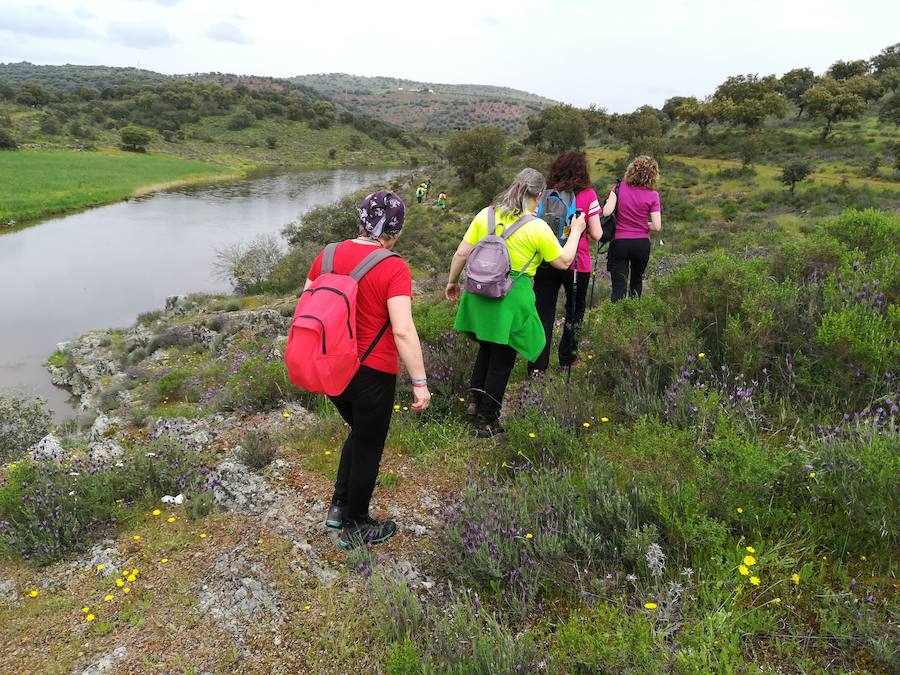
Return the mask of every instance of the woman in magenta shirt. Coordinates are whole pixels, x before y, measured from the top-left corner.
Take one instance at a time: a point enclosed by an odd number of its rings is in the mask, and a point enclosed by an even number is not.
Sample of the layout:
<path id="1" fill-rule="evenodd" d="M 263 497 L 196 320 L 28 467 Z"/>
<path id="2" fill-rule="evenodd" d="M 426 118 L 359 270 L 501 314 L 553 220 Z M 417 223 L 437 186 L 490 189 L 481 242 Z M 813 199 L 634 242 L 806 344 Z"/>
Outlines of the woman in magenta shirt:
<path id="1" fill-rule="evenodd" d="M 659 177 L 658 163 L 650 156 L 638 156 L 627 167 L 624 179 L 620 184 L 617 198 L 615 191 L 611 191 L 602 212 L 605 217 L 616 211 L 616 224 L 615 237 L 609 248 L 607 267 L 611 277 L 612 290 L 611 301 L 616 302 L 627 296 L 640 297 L 642 290 L 642 278 L 648 264 L 650 252 L 649 231 L 661 231 L 661 209 L 659 195 L 653 188 Z"/>
<path id="2" fill-rule="evenodd" d="M 592 268 L 588 237 L 598 241 L 602 233 L 600 222 L 600 207 L 596 193 L 592 188 L 585 156 L 577 151 L 569 150 L 561 154 L 552 164 L 547 175 L 547 187 L 574 193 L 575 197 L 575 207 L 585 215 L 587 228 L 579 243 L 577 256 L 573 266 L 566 270 L 559 270 L 546 263 L 538 267 L 534 279 L 534 289 L 537 311 L 545 330 L 546 346 L 537 361 L 528 364 L 528 373 L 546 371 L 549 366 L 552 333 L 560 287 L 565 290 L 567 316 L 558 350 L 559 365 L 567 368 L 577 362 L 577 342 L 575 336 L 575 326 L 583 319 L 586 305 L 586 296 Z M 573 277 L 576 273 L 578 277 L 576 293 L 573 299 Z"/>

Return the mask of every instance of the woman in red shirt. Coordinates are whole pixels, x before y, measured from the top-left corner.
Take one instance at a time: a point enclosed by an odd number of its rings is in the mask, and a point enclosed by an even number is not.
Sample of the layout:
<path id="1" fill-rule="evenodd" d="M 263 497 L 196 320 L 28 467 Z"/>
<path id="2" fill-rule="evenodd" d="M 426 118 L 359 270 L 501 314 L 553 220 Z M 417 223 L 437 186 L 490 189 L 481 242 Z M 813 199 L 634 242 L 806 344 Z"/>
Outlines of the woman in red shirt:
<path id="1" fill-rule="evenodd" d="M 430 400 L 421 347 L 411 312 L 412 284 L 409 268 L 402 258 L 394 256 L 383 260 L 360 280 L 358 289 L 356 334 L 360 358 L 375 344 L 349 385 L 341 394 L 330 398 L 351 429 L 342 449 L 335 488 L 326 522 L 328 527 L 343 529 L 338 541 L 344 549 L 362 543 L 381 543 L 396 533 L 396 524 L 391 520 L 379 521 L 369 517 L 369 504 L 374 488 L 393 409 L 397 375 L 401 359 L 412 381 L 413 395 L 412 411 L 422 411 L 428 407 Z M 381 190 L 366 197 L 359 207 L 359 237 L 341 242 L 335 253 L 334 272 L 346 275 L 377 246 L 393 250 L 402 231 L 405 209 L 403 202 L 393 193 Z M 309 269 L 305 289 L 321 274 L 323 253 L 320 253 Z"/>

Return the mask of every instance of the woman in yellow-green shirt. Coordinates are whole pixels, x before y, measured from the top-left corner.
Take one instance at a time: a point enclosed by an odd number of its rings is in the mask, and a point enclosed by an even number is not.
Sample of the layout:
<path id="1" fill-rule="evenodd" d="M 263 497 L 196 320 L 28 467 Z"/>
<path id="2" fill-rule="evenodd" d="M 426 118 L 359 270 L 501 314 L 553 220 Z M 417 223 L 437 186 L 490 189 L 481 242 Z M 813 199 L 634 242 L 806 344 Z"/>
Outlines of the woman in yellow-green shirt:
<path id="1" fill-rule="evenodd" d="M 534 212 L 545 183 L 542 173 L 528 167 L 520 172 L 511 185 L 474 218 L 452 259 L 445 297 L 450 301 L 460 300 L 454 328 L 477 340 L 479 347 L 471 379 L 472 404 L 469 411 L 476 416 L 476 436 L 489 437 L 504 431 L 498 423 L 504 394 L 517 353 L 532 361 L 544 350 L 545 333 L 536 310 L 532 279 L 539 264 L 544 261 L 558 269 L 568 269 L 574 260 L 579 240 L 585 228 L 584 216 L 579 214 L 572 221 L 570 234 L 564 247 L 560 245 L 556 235 L 542 219 L 535 219 L 523 225 L 506 240 L 514 276 L 518 277 L 504 298 L 489 298 L 465 292 L 460 296 L 458 279 L 470 253 L 478 242 L 488 234 L 488 209 L 494 209 L 498 234 L 525 214 Z"/>

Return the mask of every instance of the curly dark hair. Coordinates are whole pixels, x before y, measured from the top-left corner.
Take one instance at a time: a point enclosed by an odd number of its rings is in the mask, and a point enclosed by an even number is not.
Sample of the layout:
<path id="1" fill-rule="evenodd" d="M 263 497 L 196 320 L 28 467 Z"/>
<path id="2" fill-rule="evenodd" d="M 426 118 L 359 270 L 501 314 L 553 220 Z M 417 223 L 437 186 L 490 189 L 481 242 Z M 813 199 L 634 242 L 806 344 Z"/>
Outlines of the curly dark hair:
<path id="1" fill-rule="evenodd" d="M 585 155 L 575 150 L 568 150 L 559 155 L 550 167 L 547 177 L 547 185 L 558 190 L 577 192 L 592 187 Z"/>
<path id="2" fill-rule="evenodd" d="M 626 170 L 624 180 L 628 185 L 653 189 L 659 176 L 659 168 L 656 160 L 649 156 L 641 155 L 632 160 Z"/>

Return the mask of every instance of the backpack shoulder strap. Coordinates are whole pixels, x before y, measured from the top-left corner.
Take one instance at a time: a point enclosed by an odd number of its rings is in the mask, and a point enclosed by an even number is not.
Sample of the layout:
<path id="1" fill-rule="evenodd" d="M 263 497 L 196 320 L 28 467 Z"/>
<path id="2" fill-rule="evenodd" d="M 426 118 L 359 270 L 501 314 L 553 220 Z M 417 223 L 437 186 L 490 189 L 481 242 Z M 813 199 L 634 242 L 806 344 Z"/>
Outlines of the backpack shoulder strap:
<path id="1" fill-rule="evenodd" d="M 495 235 L 497 227 L 496 224 L 496 215 L 495 210 L 493 206 L 488 206 L 487 223 L 487 235 Z"/>
<path id="2" fill-rule="evenodd" d="M 500 236 L 505 240 L 509 238 L 513 234 L 524 225 L 536 219 L 536 217 L 532 214 L 524 214 L 512 224 L 506 228 Z"/>
<path id="3" fill-rule="evenodd" d="M 380 247 L 370 253 L 350 272 L 349 276 L 359 283 L 362 278 L 373 268 L 380 263 L 385 260 L 392 257 L 398 257 L 400 256 L 396 253 Z"/>
<path id="4" fill-rule="evenodd" d="M 339 243 L 330 243 L 324 249 L 321 268 L 321 274 L 325 274 L 334 272 L 334 264 L 335 254 Z"/>

